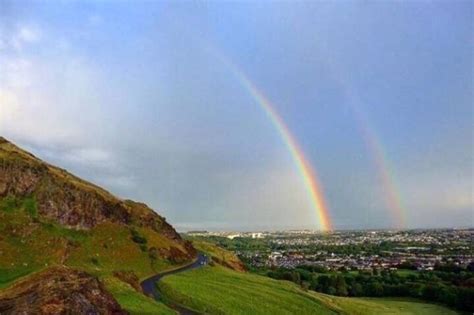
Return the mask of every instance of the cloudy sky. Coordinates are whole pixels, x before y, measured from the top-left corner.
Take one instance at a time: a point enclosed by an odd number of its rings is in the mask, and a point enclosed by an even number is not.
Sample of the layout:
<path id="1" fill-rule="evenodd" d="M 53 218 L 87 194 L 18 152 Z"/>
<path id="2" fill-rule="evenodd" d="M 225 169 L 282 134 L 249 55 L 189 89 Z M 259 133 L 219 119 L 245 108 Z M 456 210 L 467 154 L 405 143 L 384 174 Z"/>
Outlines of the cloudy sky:
<path id="1" fill-rule="evenodd" d="M 328 203 L 330 216 L 336 228 L 383 228 L 396 226 L 390 196 L 398 202 L 404 227 L 474 226 L 473 193 L 473 3 L 469 1 L 443 1 L 245 2 L 82 2 L 68 1 L 22 2 L 0 0 L 0 134 L 33 152 L 40 157 L 107 188 L 116 195 L 146 202 L 181 230 L 196 229 L 239 229 L 318 228 L 317 216 L 310 204 L 304 184 L 287 148 L 269 118 L 238 79 L 228 62 L 232 62 L 269 98 L 317 172 Z"/>

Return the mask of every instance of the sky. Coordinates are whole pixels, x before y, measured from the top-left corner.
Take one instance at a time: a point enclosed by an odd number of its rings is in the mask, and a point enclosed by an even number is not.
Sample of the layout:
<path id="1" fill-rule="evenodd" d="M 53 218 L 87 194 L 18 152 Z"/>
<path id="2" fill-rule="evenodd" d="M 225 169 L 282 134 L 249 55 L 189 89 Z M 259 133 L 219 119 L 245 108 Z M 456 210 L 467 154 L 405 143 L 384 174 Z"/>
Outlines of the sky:
<path id="1" fill-rule="evenodd" d="M 309 199 L 305 184 L 277 128 L 236 74 L 236 68 L 268 99 L 298 144 L 317 175 L 334 229 L 450 227 L 474 227 L 474 192 L 473 65 L 474 13 L 472 1 L 228 1 L 118 1 L 1 1 L 0 6 L 0 134 L 45 160 L 108 189 L 117 196 L 145 202 L 180 230 L 238 230 L 320 228 L 317 214 Z"/>

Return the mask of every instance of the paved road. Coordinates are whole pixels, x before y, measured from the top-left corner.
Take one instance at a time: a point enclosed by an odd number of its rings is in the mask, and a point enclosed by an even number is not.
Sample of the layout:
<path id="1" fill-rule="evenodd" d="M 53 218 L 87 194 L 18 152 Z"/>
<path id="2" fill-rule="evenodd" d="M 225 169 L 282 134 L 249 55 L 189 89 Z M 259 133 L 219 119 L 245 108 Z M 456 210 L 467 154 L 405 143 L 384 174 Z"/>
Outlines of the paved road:
<path id="1" fill-rule="evenodd" d="M 159 273 L 141 282 L 141 286 L 143 291 L 146 295 L 154 297 L 156 299 L 160 299 L 160 293 L 157 287 L 156 283 L 164 277 L 170 275 L 201 267 L 206 265 L 208 261 L 206 256 L 200 253 L 199 253 L 197 259 L 192 263 L 188 265 L 170 271 Z M 168 305 L 183 315 L 193 315 L 198 313 L 178 305 L 171 304 Z"/>

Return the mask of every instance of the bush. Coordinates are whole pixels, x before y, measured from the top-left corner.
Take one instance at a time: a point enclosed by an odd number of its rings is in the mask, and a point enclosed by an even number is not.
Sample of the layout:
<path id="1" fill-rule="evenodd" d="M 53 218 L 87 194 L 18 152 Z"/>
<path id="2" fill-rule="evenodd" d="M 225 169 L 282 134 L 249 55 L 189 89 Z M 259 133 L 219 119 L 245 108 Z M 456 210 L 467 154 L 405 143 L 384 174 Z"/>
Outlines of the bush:
<path id="1" fill-rule="evenodd" d="M 147 243 L 147 239 L 144 236 L 140 235 L 138 231 L 133 229 L 131 231 L 132 239 L 135 243 L 140 244 L 145 244 Z"/>

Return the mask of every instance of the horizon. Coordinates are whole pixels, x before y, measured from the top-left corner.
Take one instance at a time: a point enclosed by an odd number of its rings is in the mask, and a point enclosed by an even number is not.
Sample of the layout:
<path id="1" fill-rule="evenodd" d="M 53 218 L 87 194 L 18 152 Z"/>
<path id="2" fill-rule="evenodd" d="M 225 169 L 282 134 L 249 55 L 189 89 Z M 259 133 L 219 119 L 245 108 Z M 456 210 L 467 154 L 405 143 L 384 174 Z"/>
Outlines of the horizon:
<path id="1" fill-rule="evenodd" d="M 255 233 L 262 232 L 260 233 L 295 232 L 306 231 L 318 234 L 345 232 L 372 232 L 370 231 L 379 232 L 377 231 L 386 232 L 399 232 L 422 231 L 460 230 L 470 230 L 474 229 L 474 226 L 462 226 L 450 227 L 446 226 L 432 227 L 418 227 L 405 229 L 387 228 L 347 228 L 335 229 L 327 231 L 318 230 L 313 228 L 286 228 L 264 229 L 241 229 L 229 230 L 216 228 L 206 229 L 198 229 L 184 230 L 179 228 L 179 225 L 177 225 L 176 230 L 180 233 L 186 234 L 193 232 L 220 233 Z"/>
<path id="2" fill-rule="evenodd" d="M 3 1 L 0 17 L 0 78 L 0 134 L 46 161 L 107 189 L 121 198 L 145 202 L 178 229 L 262 230 L 269 229 L 354 230 L 389 229 L 438 229 L 474 226 L 474 182 L 473 83 L 472 60 L 474 29 L 473 3 L 468 1 L 421 3 L 414 2 L 360 3 L 206 3 L 138 2 L 133 8 L 125 3 L 64 2 L 60 3 Z"/>

